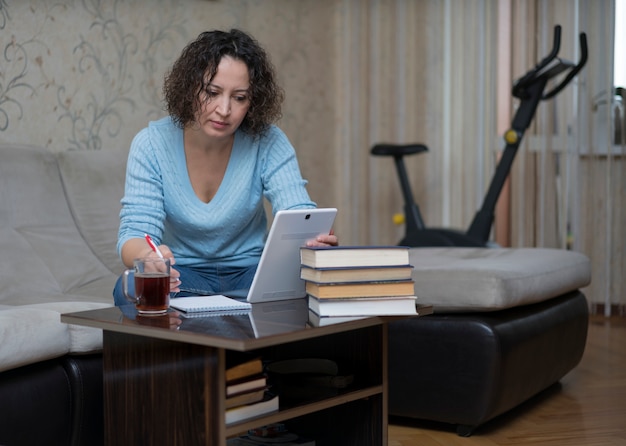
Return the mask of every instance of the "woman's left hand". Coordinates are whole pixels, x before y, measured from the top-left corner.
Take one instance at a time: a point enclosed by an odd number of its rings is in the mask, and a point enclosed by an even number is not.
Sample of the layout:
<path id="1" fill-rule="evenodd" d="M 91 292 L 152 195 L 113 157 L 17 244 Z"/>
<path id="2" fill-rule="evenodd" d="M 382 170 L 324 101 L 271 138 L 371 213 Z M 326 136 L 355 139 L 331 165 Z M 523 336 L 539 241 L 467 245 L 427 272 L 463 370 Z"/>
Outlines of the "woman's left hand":
<path id="1" fill-rule="evenodd" d="M 338 238 L 332 229 L 328 235 L 324 234 L 320 234 L 314 239 L 307 241 L 306 246 L 338 246 Z"/>

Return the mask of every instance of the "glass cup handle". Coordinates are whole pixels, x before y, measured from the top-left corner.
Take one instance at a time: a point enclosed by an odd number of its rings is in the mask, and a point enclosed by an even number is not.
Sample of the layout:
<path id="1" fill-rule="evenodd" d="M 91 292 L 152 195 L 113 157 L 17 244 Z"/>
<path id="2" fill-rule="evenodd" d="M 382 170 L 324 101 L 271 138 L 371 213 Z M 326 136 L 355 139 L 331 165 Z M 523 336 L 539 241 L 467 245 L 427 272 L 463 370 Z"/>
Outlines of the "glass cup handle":
<path id="1" fill-rule="evenodd" d="M 129 275 L 134 271 L 129 269 L 128 269 L 123 272 L 122 278 L 123 292 L 123 293 L 127 301 L 134 304 L 137 300 L 135 296 L 131 296 L 129 293 L 128 284 L 128 279 Z"/>

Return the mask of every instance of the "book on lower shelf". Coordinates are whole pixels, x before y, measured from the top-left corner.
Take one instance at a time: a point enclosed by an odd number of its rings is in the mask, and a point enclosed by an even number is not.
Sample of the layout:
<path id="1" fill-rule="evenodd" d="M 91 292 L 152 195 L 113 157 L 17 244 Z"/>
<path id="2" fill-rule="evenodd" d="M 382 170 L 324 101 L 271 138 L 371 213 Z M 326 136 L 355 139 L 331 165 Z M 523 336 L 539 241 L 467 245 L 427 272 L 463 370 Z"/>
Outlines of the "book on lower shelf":
<path id="1" fill-rule="evenodd" d="M 242 393 L 238 393 L 226 398 L 225 403 L 225 408 L 229 409 L 240 406 L 258 402 L 263 400 L 267 387 L 263 387 L 263 388 L 246 391 Z"/>
<path id="2" fill-rule="evenodd" d="M 416 306 L 416 296 L 394 296 L 340 299 L 340 298 L 321 299 L 308 295 L 308 301 L 309 309 L 317 315 L 322 317 L 329 316 L 386 316 L 417 315 Z"/>
<path id="3" fill-rule="evenodd" d="M 354 267 L 375 266 L 406 265 L 410 264 L 409 257 L 409 248 L 405 246 L 376 246 L 369 245 L 365 246 L 335 246 L 313 247 L 301 247 L 300 252 L 301 264 L 314 268 L 333 267 Z"/>
<path id="4" fill-rule="evenodd" d="M 267 386 L 267 377 L 264 373 L 240 379 L 226 382 L 226 396 L 229 397 L 241 393 L 253 390 L 257 390 L 263 388 Z"/>
<path id="5" fill-rule="evenodd" d="M 371 281 L 406 280 L 411 279 L 411 275 L 414 267 L 410 265 L 369 266 L 359 267 L 333 267 L 315 268 L 304 265 L 301 268 L 301 279 L 318 283 L 341 283 Z"/>
<path id="6" fill-rule="evenodd" d="M 236 407 L 258 402 L 263 399 L 268 388 L 267 375 L 263 373 L 264 366 L 261 358 L 246 356 L 242 353 L 237 353 L 231 352 L 227 357 L 227 367 L 225 371 L 226 387 L 226 395 L 225 406 L 227 410 Z"/>
<path id="7" fill-rule="evenodd" d="M 241 362 L 231 365 L 226 369 L 225 374 L 225 378 L 227 382 L 241 379 L 246 377 L 258 375 L 263 372 L 263 365 L 262 361 L 260 357 L 255 357 L 250 359 L 246 359 Z"/>
<path id="8" fill-rule="evenodd" d="M 225 420 L 226 424 L 234 423 L 245 420 L 249 418 L 255 417 L 279 410 L 279 396 L 265 390 L 265 392 L 262 400 L 254 403 L 243 405 L 228 409 L 225 412 Z"/>
<path id="9" fill-rule="evenodd" d="M 341 298 L 364 297 L 399 296 L 407 296 L 414 295 L 415 293 L 413 280 L 403 280 L 401 281 L 384 281 L 372 282 L 372 281 L 353 283 L 317 283 L 306 280 L 305 287 L 307 294 L 319 298 Z"/>

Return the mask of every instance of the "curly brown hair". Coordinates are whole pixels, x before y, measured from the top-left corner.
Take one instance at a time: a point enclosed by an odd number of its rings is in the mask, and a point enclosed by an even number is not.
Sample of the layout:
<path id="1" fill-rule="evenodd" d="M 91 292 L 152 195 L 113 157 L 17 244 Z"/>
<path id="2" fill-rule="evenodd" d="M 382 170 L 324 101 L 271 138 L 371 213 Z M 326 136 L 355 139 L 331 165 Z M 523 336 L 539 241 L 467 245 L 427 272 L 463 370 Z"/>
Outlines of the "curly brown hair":
<path id="1" fill-rule="evenodd" d="M 250 82 L 249 95 L 250 107 L 240 127 L 242 131 L 255 136 L 260 135 L 282 116 L 281 107 L 285 93 L 276 81 L 275 69 L 267 53 L 253 37 L 238 29 L 232 29 L 227 32 L 218 30 L 204 32 L 185 47 L 165 78 L 163 89 L 167 111 L 178 126 L 183 128 L 194 121 L 198 110 L 202 107 L 201 95 L 215 76 L 219 63 L 225 55 L 245 63 L 248 68 Z"/>

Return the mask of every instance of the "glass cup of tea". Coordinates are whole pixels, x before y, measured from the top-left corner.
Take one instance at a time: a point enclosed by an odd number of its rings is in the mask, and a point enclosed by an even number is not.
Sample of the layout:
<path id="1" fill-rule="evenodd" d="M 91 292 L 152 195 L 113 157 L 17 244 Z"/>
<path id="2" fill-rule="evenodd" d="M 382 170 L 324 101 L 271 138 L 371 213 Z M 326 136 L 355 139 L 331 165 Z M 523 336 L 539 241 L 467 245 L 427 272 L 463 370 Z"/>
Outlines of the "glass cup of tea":
<path id="1" fill-rule="evenodd" d="M 129 302 L 134 303 L 138 313 L 145 315 L 156 315 L 165 313 L 169 307 L 170 289 L 170 259 L 154 258 L 139 258 L 133 261 L 133 269 L 128 269 L 124 271 L 122 278 L 123 291 L 126 298 Z M 129 291 L 128 283 L 131 272 L 134 276 L 134 284 L 135 288 L 133 296 Z"/>

